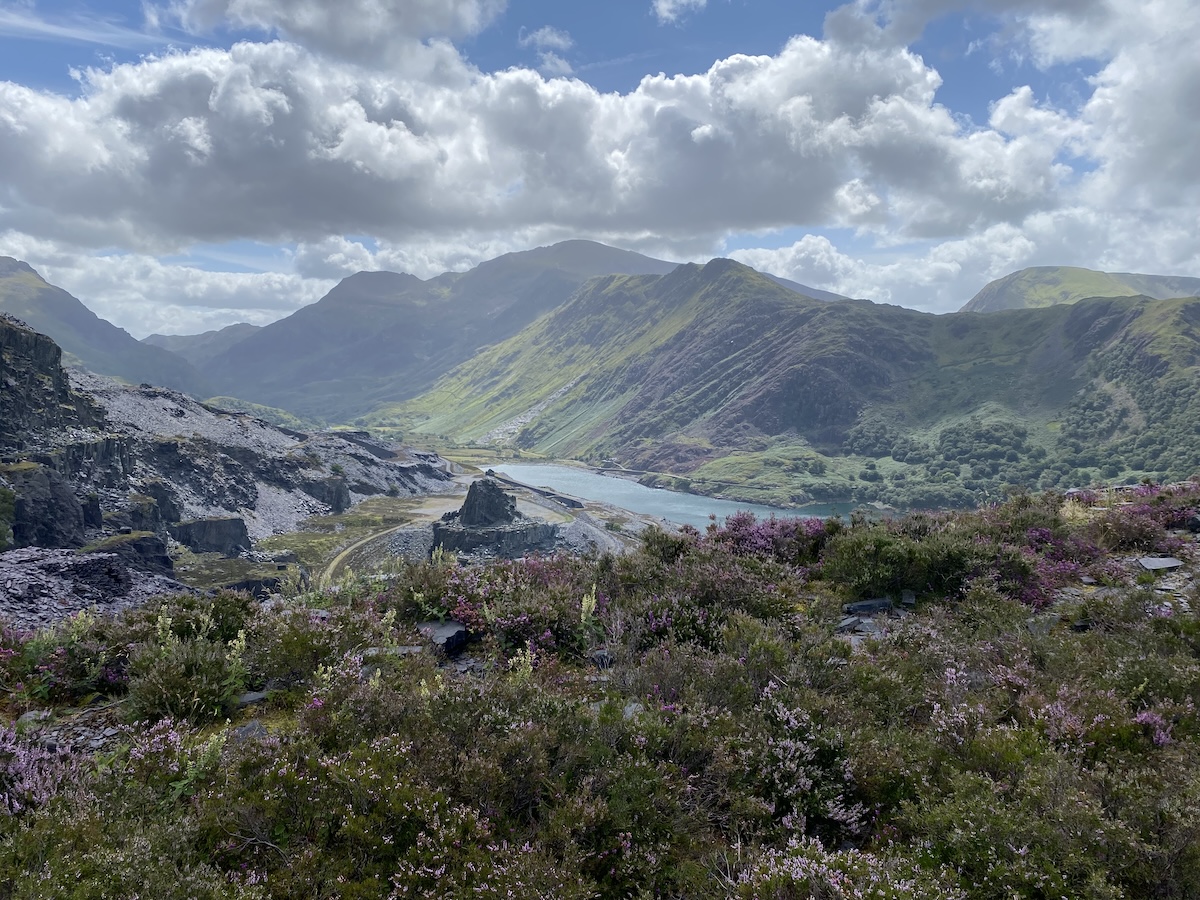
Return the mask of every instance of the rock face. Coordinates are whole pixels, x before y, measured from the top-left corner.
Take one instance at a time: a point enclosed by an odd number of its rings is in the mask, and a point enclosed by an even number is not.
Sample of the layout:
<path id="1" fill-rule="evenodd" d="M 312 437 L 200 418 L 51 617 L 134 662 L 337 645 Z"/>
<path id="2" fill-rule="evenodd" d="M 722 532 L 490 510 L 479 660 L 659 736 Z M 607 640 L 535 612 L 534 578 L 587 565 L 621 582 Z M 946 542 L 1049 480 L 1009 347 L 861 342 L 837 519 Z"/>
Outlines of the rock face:
<path id="1" fill-rule="evenodd" d="M 244 519 L 230 517 L 193 520 L 168 526 L 169 533 L 175 539 L 197 553 L 217 552 L 229 557 L 250 548 L 251 542 Z"/>
<path id="2" fill-rule="evenodd" d="M 12 541 L 15 546 L 39 546 L 53 549 L 79 547 L 84 543 L 84 509 L 69 483 L 56 470 L 31 462 L 26 461 L 14 464 L 0 464 L 0 476 L 15 496 L 13 519 L 11 523 Z"/>
<path id="3" fill-rule="evenodd" d="M 560 535 L 557 526 L 524 517 L 517 512 L 514 498 L 505 493 L 499 483 L 490 477 L 472 483 L 463 506 L 459 511 L 448 513 L 438 522 L 434 523 L 434 546 L 453 552 L 482 556 L 519 557 L 531 552 L 552 550 Z"/>
<path id="4" fill-rule="evenodd" d="M 0 552 L 21 547 L 56 549 L 88 547 L 90 558 L 118 559 L 122 570 L 170 575 L 175 569 L 166 549 L 171 536 L 200 553 L 235 555 L 261 537 L 288 532 L 309 517 L 341 512 L 369 495 L 412 496 L 440 491 L 449 479 L 438 457 L 371 440 L 370 434 L 305 433 L 277 428 L 246 413 L 217 409 L 179 392 L 147 385 L 130 386 L 80 370 L 64 371 L 60 347 L 20 321 L 0 314 Z M 260 590 L 280 583 L 279 569 L 216 567 L 213 578 L 197 578 L 198 583 L 238 581 L 245 589 Z M 20 594 L 63 608 L 79 606 L 65 600 L 71 588 L 55 582 L 50 588 Z M 46 581 L 34 571 L 32 584 Z"/>

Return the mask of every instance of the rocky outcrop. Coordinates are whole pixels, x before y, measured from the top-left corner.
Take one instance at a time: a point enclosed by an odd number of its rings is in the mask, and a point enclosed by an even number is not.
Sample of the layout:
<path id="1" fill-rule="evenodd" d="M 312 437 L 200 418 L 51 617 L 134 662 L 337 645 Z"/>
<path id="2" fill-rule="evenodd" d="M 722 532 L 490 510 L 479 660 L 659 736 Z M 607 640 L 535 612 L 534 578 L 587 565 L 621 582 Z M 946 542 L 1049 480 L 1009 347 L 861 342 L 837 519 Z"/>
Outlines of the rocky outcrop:
<path id="1" fill-rule="evenodd" d="M 343 512 L 350 507 L 352 500 L 351 493 L 344 477 L 335 476 L 326 479 L 318 480 L 305 480 L 300 483 L 300 488 L 307 494 L 320 502 L 327 504 L 335 514 Z M 359 489 L 362 494 L 381 493 L 382 491 Z"/>
<path id="2" fill-rule="evenodd" d="M 251 415 L 211 408 L 177 391 L 145 385 L 131 386 L 79 370 L 63 371 L 61 351 L 54 342 L 19 322 L 0 316 L 0 552 L 15 547 L 86 548 L 90 555 L 117 558 L 124 570 L 168 574 L 175 571 L 165 545 L 170 535 L 208 559 L 181 564 L 180 571 L 205 570 L 194 582 L 212 587 L 236 583 L 249 590 L 274 589 L 289 571 L 216 557 L 239 555 L 257 538 L 288 532 L 310 517 L 343 512 L 367 495 L 411 496 L 439 491 L 449 479 L 437 457 L 420 456 L 396 445 L 374 442 L 368 434 L 307 433 L 277 428 Z"/>
<path id="3" fill-rule="evenodd" d="M 8 316 L 0 315 L 0 448 L 21 448 L 32 435 L 48 429 L 74 424 L 76 420 L 67 378 L 61 366 L 61 350 L 51 339 L 34 331 L 19 321 Z"/>
<path id="4" fill-rule="evenodd" d="M 14 495 L 14 513 L 11 525 L 12 543 L 15 547 L 37 546 L 54 549 L 80 547 L 84 542 L 84 510 L 71 485 L 55 470 L 36 463 L 26 461 L 20 463 L 0 465 L 0 477 Z"/>
<path id="5" fill-rule="evenodd" d="M 167 552 L 166 543 L 154 532 L 130 532 L 114 535 L 86 548 L 85 552 L 101 553 L 114 555 L 122 560 L 130 568 L 149 573 L 170 576 L 174 575 L 174 564 Z"/>
<path id="6" fill-rule="evenodd" d="M 505 493 L 499 482 L 493 478 L 487 477 L 476 481 L 470 485 L 466 499 L 458 515 L 458 523 L 467 528 L 482 528 L 493 527 L 513 523 L 517 517 L 516 503 L 513 497 Z"/>
<path id="7" fill-rule="evenodd" d="M 433 545 L 449 551 L 471 555 L 517 558 L 532 552 L 553 550 L 559 537 L 558 527 L 541 521 L 530 519 L 517 512 L 515 499 L 506 493 L 495 479 L 489 477 L 473 482 L 461 510 L 445 514 L 433 527 Z"/>
<path id="8" fill-rule="evenodd" d="M 168 531 L 173 538 L 197 553 L 219 553 L 230 558 L 250 548 L 251 542 L 244 519 L 234 517 L 193 520 L 168 526 Z"/>
<path id="9" fill-rule="evenodd" d="M 19 628 L 32 629 L 47 627 L 85 610 L 97 609 L 101 612 L 112 613 L 138 605 L 157 595 L 191 593 L 191 589 L 175 581 L 131 568 L 117 555 L 110 553 L 79 554 L 73 551 L 25 548 L 0 554 L 0 618 Z"/>

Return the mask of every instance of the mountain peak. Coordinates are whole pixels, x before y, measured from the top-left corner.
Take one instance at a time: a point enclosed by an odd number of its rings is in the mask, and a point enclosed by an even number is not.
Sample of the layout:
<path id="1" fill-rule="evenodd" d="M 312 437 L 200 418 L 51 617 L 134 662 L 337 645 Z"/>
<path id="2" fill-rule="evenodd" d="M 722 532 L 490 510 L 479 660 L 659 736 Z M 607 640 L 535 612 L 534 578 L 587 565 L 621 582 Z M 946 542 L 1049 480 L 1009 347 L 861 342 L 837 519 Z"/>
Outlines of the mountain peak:
<path id="1" fill-rule="evenodd" d="M 1200 295 L 1200 278 L 1124 273 L 1110 273 L 1070 266 L 1036 266 L 1019 270 L 989 283 L 962 308 L 962 312 L 990 312 L 1008 309 L 1033 308 L 1075 303 L 1081 300 L 1098 297 L 1148 296 L 1159 300 Z"/>
<path id="2" fill-rule="evenodd" d="M 42 281 L 41 276 L 26 262 L 9 257 L 4 256 L 0 256 L 0 277 L 9 277 L 22 274 L 30 274 Z"/>

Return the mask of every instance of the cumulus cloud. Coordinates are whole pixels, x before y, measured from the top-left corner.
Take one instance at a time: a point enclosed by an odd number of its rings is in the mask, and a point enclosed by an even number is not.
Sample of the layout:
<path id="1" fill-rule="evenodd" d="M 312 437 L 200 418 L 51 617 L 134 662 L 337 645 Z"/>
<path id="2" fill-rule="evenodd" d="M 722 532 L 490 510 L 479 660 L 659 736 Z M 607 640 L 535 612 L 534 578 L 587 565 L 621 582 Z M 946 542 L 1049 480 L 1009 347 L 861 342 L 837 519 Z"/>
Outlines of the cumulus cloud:
<path id="1" fill-rule="evenodd" d="M 741 252 L 746 261 L 819 287 L 937 310 L 955 308 L 996 272 L 1037 261 L 1200 273 L 1193 236 L 1200 189 L 1199 14 L 1190 0 L 895 0 L 851 3 L 828 17 L 823 38 L 795 36 L 775 56 L 731 56 L 694 75 L 650 75 L 629 93 L 602 93 L 570 75 L 571 35 L 549 27 L 521 32 L 518 41 L 538 53 L 541 70 L 479 71 L 444 37 L 476 33 L 504 8 L 498 0 L 351 0 L 337 7 L 315 0 L 180 0 L 169 13 L 190 30 L 257 29 L 282 39 L 174 52 L 81 72 L 77 97 L 0 82 L 0 252 L 11 252 L 2 231 L 82 252 L 118 250 L 137 264 L 202 243 L 248 239 L 297 246 L 290 268 L 265 294 L 281 299 L 295 285 L 323 284 L 359 268 L 398 268 L 424 277 L 511 250 L 581 235 L 672 258 L 698 258 L 719 250 L 727 235 L 799 227 L 814 233 L 794 246 Z M 1001 22 L 1001 37 L 1040 67 L 1091 59 L 1095 73 L 1075 107 L 1054 106 L 1026 85 L 994 99 L 987 122 L 971 124 L 940 103 L 941 74 L 906 43 L 935 17 L 964 8 L 990 13 Z M 259 305 L 237 284 L 205 276 L 212 292 L 264 315 L 276 300 Z M 705 4 L 697 0 L 659 0 L 654 11 L 664 22 Z M 815 233 L 834 228 L 854 231 L 855 255 Z M 116 290 L 97 273 L 100 297 Z"/>
<path id="2" fill-rule="evenodd" d="M 335 4 L 326 0 L 176 0 L 152 13 L 157 19 L 170 18 L 192 33 L 207 33 L 219 28 L 257 30 L 286 37 L 319 52 L 356 62 L 387 61 L 410 49 L 411 42 L 431 37 L 453 38 L 479 33 L 504 10 L 507 0 L 339 0 Z"/>
<path id="3" fill-rule="evenodd" d="M 990 130 L 967 132 L 935 98 L 940 76 L 907 49 L 862 47 L 798 36 L 775 57 L 730 56 L 699 76 L 649 76 L 629 95 L 603 94 L 583 82 L 548 78 L 522 68 L 481 74 L 445 45 L 425 47 L 404 76 L 335 65 L 292 43 L 238 43 L 230 49 L 199 49 L 83 73 L 83 97 L 72 99 L 10 83 L 0 84 L 1 225 L 73 242 L 159 252 L 200 240 L 319 240 L 330 234 L 372 234 L 384 239 L 546 225 L 603 232 L 655 232 L 671 237 L 796 224 L 861 226 L 931 236 L 1018 218 L 1054 203 L 1062 175 L 1051 140 Z"/>
<path id="4" fill-rule="evenodd" d="M 674 23 L 691 11 L 705 9 L 708 0 L 653 0 L 651 8 L 654 14 L 660 23 Z"/>

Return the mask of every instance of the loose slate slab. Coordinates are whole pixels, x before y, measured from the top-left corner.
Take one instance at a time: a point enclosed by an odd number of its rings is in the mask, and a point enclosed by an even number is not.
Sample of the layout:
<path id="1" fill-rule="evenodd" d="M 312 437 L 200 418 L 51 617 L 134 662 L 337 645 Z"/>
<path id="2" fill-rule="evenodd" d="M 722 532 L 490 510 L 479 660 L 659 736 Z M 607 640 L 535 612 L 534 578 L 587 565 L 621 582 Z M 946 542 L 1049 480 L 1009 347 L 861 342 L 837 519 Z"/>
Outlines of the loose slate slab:
<path id="1" fill-rule="evenodd" d="M 462 623 L 452 620 L 442 622 L 425 622 L 416 624 L 417 630 L 429 639 L 436 646 L 441 648 L 448 654 L 453 654 L 459 650 L 466 644 L 469 637 L 467 627 Z"/>
<path id="2" fill-rule="evenodd" d="M 841 621 L 835 628 L 835 633 L 848 633 L 854 630 L 863 620 L 858 616 L 849 616 Z"/>
<path id="3" fill-rule="evenodd" d="M 865 600 L 847 604 L 843 606 L 843 612 L 848 615 L 869 615 L 881 612 L 890 612 L 893 608 L 893 601 L 887 597 Z"/>
<path id="4" fill-rule="evenodd" d="M 1166 571 L 1176 569 L 1181 567 L 1185 564 L 1180 560 L 1172 557 L 1158 558 L 1144 557 L 1139 560 L 1140 565 L 1148 571 Z"/>

